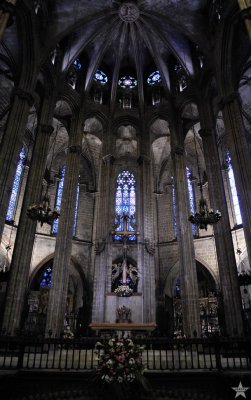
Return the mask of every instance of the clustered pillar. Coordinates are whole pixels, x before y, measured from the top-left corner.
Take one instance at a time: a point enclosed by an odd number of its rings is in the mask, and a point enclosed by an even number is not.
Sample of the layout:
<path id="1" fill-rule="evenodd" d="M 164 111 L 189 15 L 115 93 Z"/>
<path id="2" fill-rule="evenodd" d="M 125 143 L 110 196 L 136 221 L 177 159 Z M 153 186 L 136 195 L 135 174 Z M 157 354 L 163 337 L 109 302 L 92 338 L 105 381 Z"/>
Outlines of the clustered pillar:
<path id="1" fill-rule="evenodd" d="M 220 103 L 222 110 L 223 117 L 226 133 L 226 142 L 229 148 L 234 172 L 240 206 L 244 232 L 247 249 L 249 260 L 251 260 L 251 166 L 250 151 L 247 142 L 240 106 L 240 101 L 239 94 L 235 92 L 222 99 Z"/>
<path id="2" fill-rule="evenodd" d="M 190 337 L 200 334 L 199 299 L 197 277 L 195 255 L 191 224 L 188 220 L 189 210 L 187 186 L 185 170 L 184 153 L 184 149 L 180 147 L 175 147 L 172 152 L 174 168 L 174 174 L 176 194 L 177 214 L 177 226 L 178 230 L 177 234 L 178 238 L 179 258 L 181 282 L 181 294 L 183 323 L 183 330 L 185 335 Z"/>
<path id="3" fill-rule="evenodd" d="M 52 285 L 50 289 L 46 326 L 46 334 L 52 332 L 53 335 L 59 335 L 63 328 L 66 309 L 69 274 L 69 270 L 71 259 L 72 242 L 77 189 L 79 175 L 80 159 L 82 147 L 82 123 L 76 118 L 72 118 L 72 122 L 70 130 L 70 142 L 67 154 L 66 163 L 66 171 L 64 181 L 64 185 L 60 213 L 53 265 Z"/>
<path id="4" fill-rule="evenodd" d="M 41 111 L 41 113 L 36 131 L 36 136 L 29 173 L 26 186 L 16 239 L 12 259 L 10 270 L 10 277 L 7 289 L 7 293 L 4 317 L 2 327 L 9 335 L 14 335 L 20 327 L 28 283 L 31 259 L 37 223 L 27 217 L 26 212 L 30 204 L 39 204 L 41 200 L 41 195 L 42 183 L 44 175 L 49 145 L 49 138 L 54 129 L 51 125 L 45 124 L 45 122 L 52 122 L 54 106 L 54 101 L 45 98 Z"/>
<path id="5" fill-rule="evenodd" d="M 9 201 L 11 195 L 14 178 L 19 155 L 22 146 L 22 142 L 28 117 L 29 110 L 33 103 L 33 98 L 30 92 L 25 91 L 22 89 L 18 88 L 14 90 L 11 111 L 10 111 L 3 139 L 1 143 L 0 154 L 0 163 L 1 167 L 0 182 L 0 241 L 1 239 L 5 222 L 5 218 L 7 213 Z"/>
<path id="6" fill-rule="evenodd" d="M 221 213 L 222 217 L 220 221 L 214 225 L 214 232 L 221 288 L 223 300 L 223 314 L 221 324 L 222 333 L 230 335 L 243 335 L 242 309 L 239 284 L 238 280 L 235 256 L 230 225 L 227 205 L 219 157 L 216 140 L 216 133 L 213 121 L 211 109 L 208 104 L 204 104 L 199 108 L 202 128 L 199 132 L 203 141 L 203 145 L 209 189 L 210 204 L 214 211 L 218 209 Z"/>

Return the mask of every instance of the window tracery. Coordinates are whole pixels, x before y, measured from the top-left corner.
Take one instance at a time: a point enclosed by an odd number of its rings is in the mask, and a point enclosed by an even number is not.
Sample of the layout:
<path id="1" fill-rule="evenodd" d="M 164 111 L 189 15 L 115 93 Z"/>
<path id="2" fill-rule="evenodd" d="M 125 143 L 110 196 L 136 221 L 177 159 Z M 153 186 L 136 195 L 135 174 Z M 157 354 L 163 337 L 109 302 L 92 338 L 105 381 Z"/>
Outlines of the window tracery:
<path id="1" fill-rule="evenodd" d="M 134 217 L 136 212 L 136 182 L 133 174 L 127 170 L 125 170 L 118 174 L 116 182 L 115 210 L 115 214 L 121 216 L 125 213 L 130 217 Z M 124 222 L 122 217 L 120 220 L 120 225 L 116 229 L 116 231 L 122 231 L 124 228 Z M 127 225 L 127 231 L 134 231 L 130 224 L 130 219 L 129 217 Z M 129 240 L 136 240 L 136 236 L 134 235 L 129 237 Z M 119 235 L 115 235 L 115 240 L 121 240 L 121 237 Z"/>
<path id="2" fill-rule="evenodd" d="M 153 86 L 161 83 L 161 76 L 159 71 L 157 70 L 153 72 L 152 72 L 147 79 L 147 83 L 151 86 Z"/>
<path id="3" fill-rule="evenodd" d="M 101 70 L 97 70 L 95 74 L 94 75 L 93 80 L 98 83 L 102 85 L 104 85 L 108 82 L 108 78 L 106 74 L 102 71 Z"/>
<path id="4" fill-rule="evenodd" d="M 121 77 L 118 82 L 118 84 L 121 88 L 126 89 L 132 89 L 136 87 L 137 85 L 137 81 L 134 77 L 127 75 L 122 77 Z"/>

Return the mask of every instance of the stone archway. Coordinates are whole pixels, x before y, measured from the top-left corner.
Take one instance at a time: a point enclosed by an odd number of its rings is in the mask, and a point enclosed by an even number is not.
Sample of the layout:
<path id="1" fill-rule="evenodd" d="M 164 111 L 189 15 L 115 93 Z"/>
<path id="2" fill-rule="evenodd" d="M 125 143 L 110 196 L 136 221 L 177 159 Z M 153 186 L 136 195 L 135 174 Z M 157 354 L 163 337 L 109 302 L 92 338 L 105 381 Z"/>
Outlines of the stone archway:
<path id="1" fill-rule="evenodd" d="M 33 275 L 30 281 L 27 302 L 27 306 L 25 312 L 25 319 L 24 330 L 32 333 L 39 332 L 40 334 L 44 332 L 45 327 L 50 288 L 53 270 L 53 258 L 51 258 L 40 265 L 40 266 Z M 68 290 L 64 324 L 70 326 L 72 330 L 76 331 L 82 325 L 79 320 L 79 315 L 83 310 L 85 296 L 84 281 L 84 277 L 83 275 L 75 263 L 71 261 L 69 272 Z"/>
<path id="2" fill-rule="evenodd" d="M 201 263 L 200 261 L 196 260 L 196 265 L 198 285 L 199 292 L 200 314 L 202 334 L 209 334 L 219 331 L 218 307 L 217 292 L 218 294 L 217 283 L 213 275 L 206 266 Z M 164 291 L 164 296 L 165 300 L 162 309 L 163 316 L 159 319 L 161 323 L 168 335 L 173 334 L 173 332 L 182 331 L 182 306 L 181 297 L 179 263 L 177 262 L 170 270 L 167 276 Z"/>

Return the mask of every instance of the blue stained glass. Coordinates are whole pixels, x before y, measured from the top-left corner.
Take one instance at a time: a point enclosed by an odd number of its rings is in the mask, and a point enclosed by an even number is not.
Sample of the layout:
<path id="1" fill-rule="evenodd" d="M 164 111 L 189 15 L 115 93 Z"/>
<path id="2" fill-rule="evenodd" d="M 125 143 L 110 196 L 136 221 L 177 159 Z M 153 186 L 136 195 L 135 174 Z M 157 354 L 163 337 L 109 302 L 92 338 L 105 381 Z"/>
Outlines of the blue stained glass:
<path id="1" fill-rule="evenodd" d="M 195 199 L 193 187 L 191 180 L 191 177 L 192 175 L 190 170 L 187 166 L 186 169 L 186 173 L 188 189 L 189 201 L 191 215 L 192 214 L 194 215 L 196 211 L 195 208 Z M 193 235 L 196 235 L 197 231 L 196 230 L 196 225 L 192 224 L 192 229 Z"/>
<path id="2" fill-rule="evenodd" d="M 136 196 L 135 189 L 136 182 L 133 174 L 127 170 L 125 170 L 119 174 L 117 178 L 116 185 L 117 185 L 116 192 L 115 205 L 116 203 L 115 210 L 116 214 L 122 216 L 125 211 L 129 216 L 129 217 L 135 215 L 136 209 Z M 124 225 L 122 221 L 120 225 L 116 230 L 121 232 L 124 228 Z M 127 230 L 132 231 L 134 230 L 128 222 L 127 225 Z M 115 240 L 121 240 L 121 236 L 115 234 Z M 129 237 L 129 240 L 136 240 L 136 235 L 134 235 Z"/>
<path id="3" fill-rule="evenodd" d="M 43 273 L 42 278 L 40 282 L 40 286 L 46 287 L 50 287 L 52 284 L 51 279 L 52 281 L 52 266 L 48 266 L 50 267 L 47 267 Z"/>
<path id="4" fill-rule="evenodd" d="M 177 217 L 176 202 L 175 189 L 174 178 L 172 176 L 172 198 L 173 214 L 173 221 L 174 233 L 175 239 L 177 236 Z"/>
<path id="5" fill-rule="evenodd" d="M 22 178 L 24 162 L 26 155 L 26 153 L 24 147 L 21 150 L 15 176 L 13 184 L 12 191 L 11 195 L 7 212 L 6 219 L 8 221 L 13 221 L 15 216 L 15 211 L 18 199 L 19 192 Z"/>
<path id="6" fill-rule="evenodd" d="M 73 236 L 76 236 L 76 232 L 77 220 L 78 207 L 79 195 L 79 185 L 78 183 L 77 190 L 76 199 L 76 203 L 74 215 L 74 221 L 73 232 Z"/>
<path id="7" fill-rule="evenodd" d="M 77 70 L 80 70 L 82 67 L 82 65 L 79 59 L 78 58 L 74 60 L 73 65 Z"/>
<path id="8" fill-rule="evenodd" d="M 136 87 L 137 85 L 137 81 L 134 77 L 128 76 L 123 76 L 125 77 L 121 77 L 118 82 L 118 85 L 123 88 L 127 88 L 131 89 Z"/>
<path id="9" fill-rule="evenodd" d="M 97 70 L 95 74 L 93 79 L 97 82 L 101 84 L 101 85 L 105 85 L 108 81 L 108 77 L 107 76 L 103 71 L 99 70 Z"/>
<path id="10" fill-rule="evenodd" d="M 64 179 L 66 170 L 66 166 L 64 165 L 61 170 L 60 173 L 60 178 L 58 184 L 56 199 L 55 204 L 55 208 L 60 211 L 61 204 L 62 200 L 62 196 L 64 183 Z M 52 234 L 56 234 L 58 230 L 58 219 L 55 219 L 52 226 Z"/>
<path id="11" fill-rule="evenodd" d="M 227 155 L 226 159 L 228 166 L 228 175 L 230 187 L 232 198 L 233 205 L 235 214 L 236 224 L 238 225 L 242 224 L 242 220 L 239 203 L 237 190 L 236 187 L 234 173 L 233 171 L 231 158 L 230 153 L 231 152 L 227 151 Z"/>
<path id="12" fill-rule="evenodd" d="M 60 178 L 58 184 L 56 199 L 55 203 L 55 207 L 59 212 L 61 206 L 63 190 L 65 174 L 66 170 L 66 165 L 64 165 L 61 170 L 60 173 Z M 78 210 L 79 188 L 79 184 L 78 183 L 77 191 L 76 202 L 74 216 L 73 235 L 74 237 L 76 233 L 77 214 Z M 57 234 L 58 228 L 58 219 L 54 221 L 52 227 L 52 234 Z"/>
<path id="13" fill-rule="evenodd" d="M 155 71 L 151 73 L 147 79 L 147 83 L 152 86 L 154 85 L 158 85 L 156 84 L 161 83 L 161 77 L 159 71 Z"/>

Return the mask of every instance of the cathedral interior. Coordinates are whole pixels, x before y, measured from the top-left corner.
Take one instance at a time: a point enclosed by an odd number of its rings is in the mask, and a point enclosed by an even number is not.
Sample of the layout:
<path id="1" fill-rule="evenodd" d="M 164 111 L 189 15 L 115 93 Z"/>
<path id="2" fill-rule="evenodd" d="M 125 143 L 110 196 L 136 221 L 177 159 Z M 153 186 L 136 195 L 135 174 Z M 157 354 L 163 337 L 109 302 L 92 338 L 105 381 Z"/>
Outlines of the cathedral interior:
<path id="1" fill-rule="evenodd" d="M 3 0 L 0 4 L 0 215 L 0 337 L 14 338 L 18 336 L 61 337 L 67 327 L 77 339 L 120 330 L 153 337 L 182 338 L 248 337 L 251 332 L 251 143 L 251 4 L 250 0 L 95 0 Z"/>

